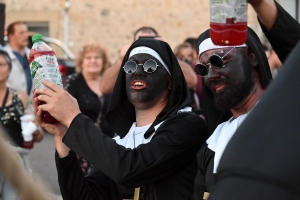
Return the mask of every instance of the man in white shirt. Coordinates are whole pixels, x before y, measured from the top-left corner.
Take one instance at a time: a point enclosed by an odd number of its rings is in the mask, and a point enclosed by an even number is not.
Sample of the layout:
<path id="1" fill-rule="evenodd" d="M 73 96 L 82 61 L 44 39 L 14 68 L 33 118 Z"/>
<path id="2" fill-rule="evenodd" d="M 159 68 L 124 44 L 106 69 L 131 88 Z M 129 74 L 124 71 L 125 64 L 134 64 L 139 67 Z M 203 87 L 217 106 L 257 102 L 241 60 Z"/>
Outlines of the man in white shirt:
<path id="1" fill-rule="evenodd" d="M 2 49 L 7 51 L 12 61 L 12 69 L 9 77 L 7 82 L 7 86 L 11 88 L 25 92 L 27 95 L 31 95 L 32 84 L 32 80 L 28 60 L 30 49 L 27 47 L 28 43 L 28 32 L 27 27 L 22 21 L 17 21 L 10 24 L 7 28 L 8 44 Z"/>

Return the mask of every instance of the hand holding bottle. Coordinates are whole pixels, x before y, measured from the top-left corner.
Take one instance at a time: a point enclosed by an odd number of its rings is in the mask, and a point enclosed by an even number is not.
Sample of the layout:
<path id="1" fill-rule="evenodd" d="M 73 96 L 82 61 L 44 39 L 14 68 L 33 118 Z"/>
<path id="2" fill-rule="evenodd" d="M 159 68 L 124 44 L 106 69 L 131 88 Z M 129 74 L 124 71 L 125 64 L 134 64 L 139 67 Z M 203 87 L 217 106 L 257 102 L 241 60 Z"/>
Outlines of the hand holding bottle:
<path id="1" fill-rule="evenodd" d="M 50 81 L 53 82 L 60 87 L 62 87 L 62 81 L 58 66 L 57 59 L 54 52 L 53 52 L 52 48 L 45 43 L 43 41 L 43 36 L 39 34 L 37 34 L 32 37 L 33 46 L 30 52 L 29 59 L 31 74 L 33 81 L 34 90 L 39 88 L 44 87 L 44 86 L 41 81 L 45 79 Z M 42 118 L 45 122 L 53 124 L 57 123 L 59 122 L 48 113 L 47 112 L 43 112 L 42 114 Z M 39 104 L 44 104 L 44 102 L 40 101 Z"/>
<path id="2" fill-rule="evenodd" d="M 80 110 L 76 99 L 73 97 L 66 91 L 58 86 L 54 83 L 43 79 L 42 83 L 47 87 L 40 88 L 36 90 L 35 91 L 34 95 L 35 105 L 34 104 L 35 109 L 35 113 L 39 112 L 39 110 L 48 112 L 57 120 L 62 124 L 67 127 L 69 127 L 74 118 L 80 113 Z M 45 102 L 45 104 L 40 105 L 36 105 L 36 100 Z"/>

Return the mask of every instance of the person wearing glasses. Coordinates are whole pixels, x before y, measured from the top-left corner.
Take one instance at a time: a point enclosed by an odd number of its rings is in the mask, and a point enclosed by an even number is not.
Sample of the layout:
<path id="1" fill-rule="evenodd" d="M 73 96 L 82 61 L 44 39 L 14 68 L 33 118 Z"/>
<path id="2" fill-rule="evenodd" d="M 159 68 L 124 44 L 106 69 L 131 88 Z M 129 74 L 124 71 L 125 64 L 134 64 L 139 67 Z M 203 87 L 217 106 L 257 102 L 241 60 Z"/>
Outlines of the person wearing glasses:
<path id="1" fill-rule="evenodd" d="M 113 92 L 106 117 L 108 122 L 118 136 L 112 139 L 102 133 L 98 127 L 88 118 L 81 113 L 74 98 L 53 83 L 45 81 L 43 83 L 46 87 L 35 91 L 34 99 L 37 118 L 43 128 L 54 135 L 56 150 L 56 161 L 59 184 L 63 199 L 108 199 L 113 200 L 132 199 L 134 192 L 140 195 L 140 199 L 158 200 L 162 199 L 192 199 L 194 179 L 197 171 L 196 153 L 207 137 L 205 120 L 191 112 L 189 92 L 185 79 L 177 60 L 170 47 L 167 43 L 153 39 L 141 39 L 134 42 L 125 55 Z M 95 166 L 85 178 L 76 159 L 77 153 Z M 47 124 L 41 121 L 41 110 L 47 111 L 61 123 L 55 125 Z M 38 106 L 38 100 L 45 101 L 46 105 Z"/>
<path id="2" fill-rule="evenodd" d="M 102 77 L 101 83 L 100 86 L 101 91 L 105 94 L 108 94 L 112 92 L 114 87 L 115 82 L 119 71 L 125 54 L 132 43 L 125 45 L 121 48 L 121 49 L 119 53 L 119 57 L 117 61 L 110 67 L 106 70 Z M 145 26 L 138 29 L 134 32 L 133 37 L 133 41 L 144 38 L 150 38 L 159 40 L 163 40 L 163 39 L 153 27 L 151 27 Z M 189 65 L 182 61 L 178 59 L 179 64 L 182 70 L 188 86 L 190 88 L 194 88 L 197 84 L 197 77 L 194 72 Z"/>
<path id="3" fill-rule="evenodd" d="M 203 88 L 203 105 L 205 118 L 207 122 L 209 134 L 212 134 L 201 148 L 197 154 L 198 170 L 195 180 L 194 199 L 202 200 L 205 192 L 213 193 L 216 182 L 214 178 L 218 172 L 218 166 L 225 148 L 238 128 L 249 114 L 254 107 L 258 104 L 261 97 L 272 79 L 270 68 L 264 49 L 257 35 L 252 29 L 248 28 L 248 37 L 246 43 L 238 46 L 217 46 L 213 44 L 208 30 L 201 34 L 198 39 L 199 49 L 199 62 L 195 67 L 195 72 L 202 77 L 204 81 Z M 282 61 L 283 62 L 289 53 L 300 39 L 300 28 L 299 23 L 295 20 L 278 4 L 272 0 L 266 0 L 262 1 L 249 1 L 258 15 L 262 27 L 267 37 Z"/>

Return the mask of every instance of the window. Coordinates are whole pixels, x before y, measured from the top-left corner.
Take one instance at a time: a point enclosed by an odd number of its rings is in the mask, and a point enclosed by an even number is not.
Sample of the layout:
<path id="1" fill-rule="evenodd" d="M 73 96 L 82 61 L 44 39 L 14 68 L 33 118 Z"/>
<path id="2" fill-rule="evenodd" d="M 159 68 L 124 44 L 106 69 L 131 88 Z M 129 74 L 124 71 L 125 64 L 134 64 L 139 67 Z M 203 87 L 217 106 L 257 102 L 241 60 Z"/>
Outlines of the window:
<path id="1" fill-rule="evenodd" d="M 49 23 L 47 22 L 25 22 L 28 28 L 28 31 L 32 32 L 39 33 L 46 37 L 49 37 Z"/>

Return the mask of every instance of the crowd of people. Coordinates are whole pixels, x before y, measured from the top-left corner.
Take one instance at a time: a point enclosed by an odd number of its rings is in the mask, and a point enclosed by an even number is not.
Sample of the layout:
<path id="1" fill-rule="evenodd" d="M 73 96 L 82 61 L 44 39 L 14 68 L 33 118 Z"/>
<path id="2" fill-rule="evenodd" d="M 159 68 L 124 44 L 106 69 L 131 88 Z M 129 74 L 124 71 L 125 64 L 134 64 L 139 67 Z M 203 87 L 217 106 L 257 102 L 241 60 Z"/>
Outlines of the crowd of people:
<path id="1" fill-rule="evenodd" d="M 264 94 L 272 83 L 273 76 L 280 74 L 278 70 L 300 40 L 300 25 L 275 0 L 248 1 L 257 14 L 259 23 L 272 49 L 266 49 L 255 32 L 249 27 L 247 40 L 244 44 L 233 46 L 219 46 L 212 43 L 209 29 L 200 34 L 199 38 L 188 38 L 173 49 L 168 44 L 154 28 L 145 26 L 138 29 L 133 36 L 133 43 L 124 45 L 120 50 L 118 59 L 111 65 L 105 48 L 95 41 L 85 44 L 78 53 L 76 60 L 76 73 L 68 76 L 63 88 L 43 79 L 44 87 L 31 92 L 32 85 L 28 60 L 26 25 L 21 22 L 15 22 L 7 27 L 9 42 L 0 53 L 0 101 L 1 105 L 0 114 L 2 124 L 17 146 L 22 146 L 22 140 L 20 118 L 24 113 L 29 98 L 33 97 L 33 106 L 37 124 L 43 128 L 34 133 L 34 139 L 37 143 L 43 139 L 43 129 L 54 136 L 55 156 L 58 177 L 58 181 L 63 199 L 111 199 L 115 200 L 128 199 L 190 199 L 199 200 L 205 198 L 211 192 L 211 199 L 261 199 L 258 193 L 248 193 L 246 187 L 238 192 L 238 198 L 223 191 L 218 178 L 224 178 L 224 170 L 219 173 L 222 168 L 223 155 L 232 138 L 255 108 L 259 107 Z M 47 111 L 60 123 L 48 124 L 41 120 L 41 111 Z M 270 193 L 264 193 L 264 199 L 279 199 L 283 197 Z M 37 101 L 45 101 L 44 105 L 39 105 Z M 282 193 L 291 196 L 289 190 Z M 241 173 L 232 171 L 231 176 Z M 295 192 L 294 199 L 300 198 Z M 262 175 L 254 173 L 254 177 Z M 227 195 L 220 198 L 220 194 Z"/>

